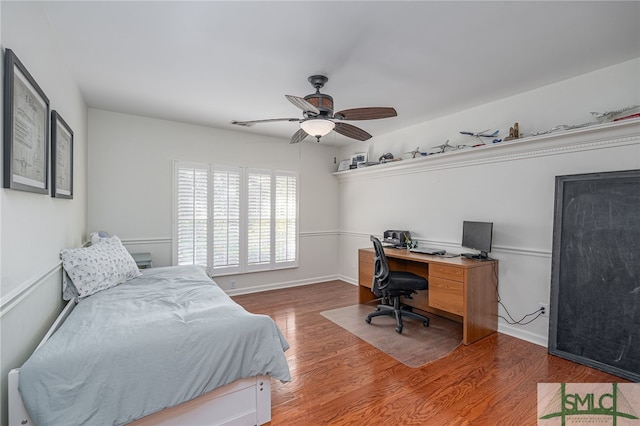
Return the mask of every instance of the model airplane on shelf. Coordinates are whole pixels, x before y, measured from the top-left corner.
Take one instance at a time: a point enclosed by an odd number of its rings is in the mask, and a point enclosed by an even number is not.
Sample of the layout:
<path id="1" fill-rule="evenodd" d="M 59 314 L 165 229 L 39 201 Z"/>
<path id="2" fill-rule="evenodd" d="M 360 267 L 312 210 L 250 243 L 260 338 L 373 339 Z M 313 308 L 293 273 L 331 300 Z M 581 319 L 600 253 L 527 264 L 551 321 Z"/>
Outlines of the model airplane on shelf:
<path id="1" fill-rule="evenodd" d="M 408 152 L 403 153 L 406 154 L 411 155 L 411 158 L 417 158 L 415 157 L 425 156 L 429 155 L 429 153 L 420 151 L 419 147 L 416 147 L 416 149 Z"/>
<path id="2" fill-rule="evenodd" d="M 491 129 L 489 129 L 479 132 L 460 131 L 460 134 L 471 136 L 479 140 L 480 143 L 473 146 L 484 145 L 485 143 L 479 138 L 493 138 L 492 143 L 497 143 L 502 141 L 502 139 L 496 138 L 495 138 L 498 134 L 500 130 L 497 130 L 492 133 L 486 133 Z"/>
<path id="3" fill-rule="evenodd" d="M 431 149 L 435 149 L 439 150 L 431 153 L 429 154 L 445 153 L 449 148 L 449 151 L 455 150 L 459 149 L 464 146 L 453 146 L 449 144 L 449 140 L 448 139 L 445 143 L 437 146 L 431 147 Z"/>
<path id="4" fill-rule="evenodd" d="M 602 122 L 614 120 L 621 117 L 623 113 L 627 113 L 627 115 L 633 116 L 637 116 L 637 112 L 640 113 L 640 105 L 634 105 L 628 107 L 622 108 L 617 110 L 601 112 L 591 112 L 591 116 L 592 114 L 598 122 Z M 633 114 L 634 111 L 636 114 Z"/>
<path id="5" fill-rule="evenodd" d="M 594 124 L 598 124 L 595 122 L 586 122 L 588 123 L 584 123 L 576 125 L 564 125 L 566 124 L 556 126 L 546 131 L 534 132 L 530 135 L 535 136 L 542 135 L 550 133 L 561 130 L 571 130 L 590 126 Z"/>
<path id="6" fill-rule="evenodd" d="M 563 125 L 558 125 L 548 130 L 535 132 L 531 133 L 532 136 L 535 136 L 547 134 L 557 131 L 577 129 L 612 121 L 618 121 L 624 119 L 640 117 L 640 105 L 634 105 L 615 110 L 602 112 L 591 112 L 591 114 L 595 119 L 595 121 L 586 122 L 581 124 L 573 125 L 561 124 Z"/>

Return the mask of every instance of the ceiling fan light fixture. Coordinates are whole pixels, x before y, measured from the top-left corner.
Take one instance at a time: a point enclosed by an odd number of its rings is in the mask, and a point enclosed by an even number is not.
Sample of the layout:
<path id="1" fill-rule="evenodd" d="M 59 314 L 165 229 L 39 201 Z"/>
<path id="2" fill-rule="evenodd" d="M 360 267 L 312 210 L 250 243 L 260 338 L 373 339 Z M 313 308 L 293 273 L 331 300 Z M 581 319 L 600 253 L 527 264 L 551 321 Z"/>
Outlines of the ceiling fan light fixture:
<path id="1" fill-rule="evenodd" d="M 319 118 L 314 118 L 305 120 L 300 123 L 300 127 L 308 134 L 315 137 L 321 137 L 326 135 L 334 129 L 335 125 L 333 121 L 325 119 Z"/>

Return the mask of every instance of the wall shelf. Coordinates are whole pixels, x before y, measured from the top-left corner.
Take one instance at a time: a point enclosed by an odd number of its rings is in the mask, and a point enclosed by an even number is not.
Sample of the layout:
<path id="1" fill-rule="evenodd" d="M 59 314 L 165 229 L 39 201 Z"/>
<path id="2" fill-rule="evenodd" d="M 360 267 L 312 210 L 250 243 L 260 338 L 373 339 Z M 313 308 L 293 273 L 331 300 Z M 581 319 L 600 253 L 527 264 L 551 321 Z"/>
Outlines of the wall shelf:
<path id="1" fill-rule="evenodd" d="M 640 119 L 630 119 L 622 121 L 600 124 L 573 130 L 555 132 L 543 135 L 526 137 L 514 140 L 472 148 L 464 149 L 393 162 L 333 173 L 341 182 L 421 172 L 431 170 L 459 167 L 525 158 L 558 154 L 569 152 L 597 149 L 607 147 L 640 144 Z"/>

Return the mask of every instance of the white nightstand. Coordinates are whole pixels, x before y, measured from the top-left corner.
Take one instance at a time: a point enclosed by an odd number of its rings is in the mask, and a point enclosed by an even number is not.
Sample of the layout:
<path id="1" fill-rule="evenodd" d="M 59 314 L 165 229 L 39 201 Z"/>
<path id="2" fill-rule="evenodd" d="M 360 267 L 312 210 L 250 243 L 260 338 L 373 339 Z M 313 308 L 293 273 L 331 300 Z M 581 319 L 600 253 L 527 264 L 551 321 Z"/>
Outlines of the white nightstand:
<path id="1" fill-rule="evenodd" d="M 152 268 L 153 266 L 151 255 L 150 253 L 133 253 L 131 254 L 139 269 L 141 269 Z"/>

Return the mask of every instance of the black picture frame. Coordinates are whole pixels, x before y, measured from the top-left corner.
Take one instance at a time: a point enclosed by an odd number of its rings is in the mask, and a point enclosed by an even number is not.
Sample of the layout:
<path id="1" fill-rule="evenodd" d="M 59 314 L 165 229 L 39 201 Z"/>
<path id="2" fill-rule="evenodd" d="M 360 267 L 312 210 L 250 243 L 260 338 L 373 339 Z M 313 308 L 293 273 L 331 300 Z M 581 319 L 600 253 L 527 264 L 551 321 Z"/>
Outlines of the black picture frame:
<path id="1" fill-rule="evenodd" d="M 56 198 L 73 199 L 73 156 L 74 134 L 71 128 L 55 109 L 51 113 L 51 196 Z"/>
<path id="2" fill-rule="evenodd" d="M 42 90 L 28 71 L 12 50 L 5 48 L 4 99 L 3 181 L 4 188 L 45 194 L 49 193 L 48 179 L 49 173 L 49 100 Z"/>
<path id="3" fill-rule="evenodd" d="M 557 176 L 554 218 L 548 353 L 637 382 L 640 381 L 640 330 L 638 323 L 640 308 L 640 294 L 637 290 L 640 270 L 640 170 L 618 171 Z"/>

